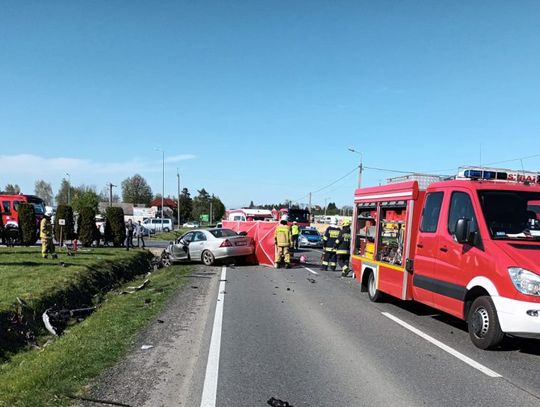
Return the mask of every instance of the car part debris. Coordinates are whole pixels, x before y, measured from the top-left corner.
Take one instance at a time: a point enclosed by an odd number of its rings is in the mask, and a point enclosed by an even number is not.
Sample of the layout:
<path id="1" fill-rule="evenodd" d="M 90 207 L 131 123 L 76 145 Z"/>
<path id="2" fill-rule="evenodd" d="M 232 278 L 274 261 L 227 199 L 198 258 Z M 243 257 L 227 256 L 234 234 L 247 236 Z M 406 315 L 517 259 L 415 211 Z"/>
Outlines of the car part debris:
<path id="1" fill-rule="evenodd" d="M 150 281 L 147 277 L 142 284 L 136 287 L 128 287 L 129 290 L 127 291 L 122 291 L 121 294 L 131 294 L 135 292 L 139 291 L 145 288 L 149 285 Z"/>
<path id="2" fill-rule="evenodd" d="M 307 278 L 308 281 L 313 284 L 314 283 L 316 283 L 316 280 L 312 278 Z"/>
<path id="3" fill-rule="evenodd" d="M 141 350 L 146 350 L 151 349 L 155 346 L 151 345 L 142 345 L 141 348 Z"/>
<path id="4" fill-rule="evenodd" d="M 42 319 L 45 326 L 48 331 L 55 336 L 59 336 L 64 330 L 68 323 L 70 318 L 80 318 L 86 316 L 95 311 L 96 307 L 90 307 L 86 308 L 74 309 L 70 310 L 68 309 L 54 310 L 51 308 L 47 309 L 42 315 Z"/>
<path id="5" fill-rule="evenodd" d="M 267 402 L 267 404 L 273 407 L 294 407 L 289 402 L 280 400 L 273 397 L 271 397 Z"/>
<path id="6" fill-rule="evenodd" d="M 98 399 L 86 397 L 71 395 L 65 395 L 69 398 L 73 400 L 87 401 L 89 402 L 106 405 L 111 405 L 125 407 L 131 407 L 131 405 L 113 401 Z"/>

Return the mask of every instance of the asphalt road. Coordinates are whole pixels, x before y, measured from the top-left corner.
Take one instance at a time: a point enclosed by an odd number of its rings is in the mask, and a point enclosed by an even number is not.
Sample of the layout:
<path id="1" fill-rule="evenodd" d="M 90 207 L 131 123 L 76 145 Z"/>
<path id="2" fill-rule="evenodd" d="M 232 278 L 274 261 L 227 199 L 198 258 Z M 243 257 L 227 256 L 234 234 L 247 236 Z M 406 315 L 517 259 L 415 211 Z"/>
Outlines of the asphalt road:
<path id="1" fill-rule="evenodd" d="M 380 304 L 371 303 L 354 280 L 340 278 L 340 273 L 319 271 L 316 266 L 310 267 L 315 274 L 302 267 L 287 270 L 258 267 L 228 268 L 222 292 L 223 310 L 216 396 L 203 395 L 202 405 L 233 406 L 264 406 L 272 396 L 295 406 L 360 406 L 473 405 L 477 406 L 540 405 L 540 341 L 510 341 L 502 350 L 493 352 L 480 351 L 471 344 L 463 323 L 426 307 L 393 301 Z M 409 324 L 482 365 L 475 368 L 390 319 L 384 312 Z M 215 362 L 209 361 L 205 385 L 215 374 Z M 321 255 L 311 252 L 308 259 L 314 261 Z"/>
<path id="2" fill-rule="evenodd" d="M 295 407 L 350 406 L 540 406 L 540 340 L 510 340 L 499 351 L 482 351 L 472 346 L 463 322 L 418 304 L 389 300 L 383 303 L 372 304 L 353 278 L 340 278 L 340 272 L 320 271 L 315 264 L 286 270 L 257 266 L 196 266 L 189 283 L 174 297 L 158 320 L 139 335 L 129 356 L 103 376 L 101 382 L 92 392 L 95 398 L 138 406 L 263 407 L 272 396 Z M 313 263 L 321 256 L 315 252 L 304 252 Z M 426 334 L 440 342 L 439 347 L 421 336 Z M 141 350 L 143 344 L 152 344 L 153 349 Z M 406 323 L 416 334 L 399 323 Z"/>

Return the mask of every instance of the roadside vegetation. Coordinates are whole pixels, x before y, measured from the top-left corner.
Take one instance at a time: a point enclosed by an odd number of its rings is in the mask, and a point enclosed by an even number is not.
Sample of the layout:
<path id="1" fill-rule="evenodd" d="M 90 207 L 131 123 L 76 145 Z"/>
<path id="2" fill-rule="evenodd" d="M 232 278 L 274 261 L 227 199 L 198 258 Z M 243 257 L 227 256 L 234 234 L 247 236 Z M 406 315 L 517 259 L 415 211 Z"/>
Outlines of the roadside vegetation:
<path id="1" fill-rule="evenodd" d="M 185 228 L 180 228 L 180 229 L 167 232 L 162 232 L 154 234 L 150 236 L 151 239 L 160 240 L 164 240 L 173 241 L 191 229 Z"/>
<path id="2" fill-rule="evenodd" d="M 66 406 L 74 403 L 77 397 L 84 396 L 84 391 L 93 379 L 124 356 L 133 344 L 136 333 L 158 314 L 175 291 L 186 282 L 185 276 L 191 269 L 187 266 L 173 266 L 151 273 L 149 287 L 129 294 L 120 294 L 130 286 L 136 286 L 142 283 L 144 278 L 139 278 L 107 294 L 96 312 L 79 324 L 74 325 L 59 338 L 41 350 L 34 350 L 18 353 L 0 367 L 0 406 Z"/>

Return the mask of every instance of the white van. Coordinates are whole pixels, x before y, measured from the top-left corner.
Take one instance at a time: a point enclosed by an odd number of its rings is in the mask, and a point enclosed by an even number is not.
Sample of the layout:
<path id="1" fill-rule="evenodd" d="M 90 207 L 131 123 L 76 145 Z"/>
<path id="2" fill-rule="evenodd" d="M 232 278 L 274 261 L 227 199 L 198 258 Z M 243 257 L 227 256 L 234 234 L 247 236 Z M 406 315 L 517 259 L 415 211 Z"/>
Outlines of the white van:
<path id="1" fill-rule="evenodd" d="M 162 218 L 151 218 L 143 220 L 142 225 L 150 231 L 150 233 L 161 232 L 161 231 L 166 232 L 173 230 L 173 224 L 171 219 L 166 218 L 160 219 Z"/>

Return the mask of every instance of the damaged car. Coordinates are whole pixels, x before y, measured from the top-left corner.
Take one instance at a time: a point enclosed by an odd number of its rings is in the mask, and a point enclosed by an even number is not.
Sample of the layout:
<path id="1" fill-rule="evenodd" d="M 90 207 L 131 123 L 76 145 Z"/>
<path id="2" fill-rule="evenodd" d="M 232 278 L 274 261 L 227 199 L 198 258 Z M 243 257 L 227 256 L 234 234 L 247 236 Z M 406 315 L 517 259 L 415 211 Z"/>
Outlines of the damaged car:
<path id="1" fill-rule="evenodd" d="M 255 247 L 253 239 L 241 232 L 240 234 L 230 229 L 224 228 L 214 228 L 210 229 L 199 229 L 188 232 L 178 238 L 175 242 L 171 242 L 165 250 L 165 252 L 171 262 L 194 261 L 199 261 L 208 266 L 213 265 L 217 260 L 221 260 L 229 258 L 236 258 L 241 261 L 247 260 L 255 251 Z"/>

